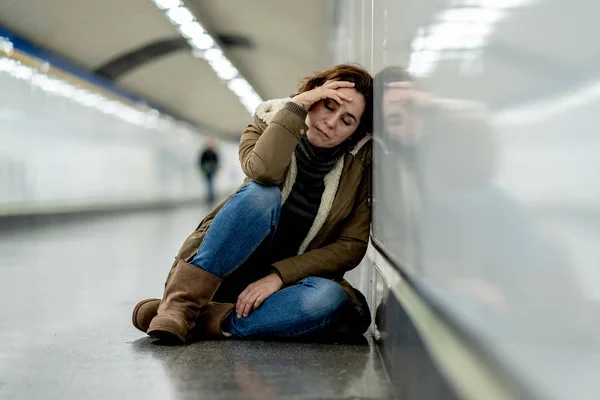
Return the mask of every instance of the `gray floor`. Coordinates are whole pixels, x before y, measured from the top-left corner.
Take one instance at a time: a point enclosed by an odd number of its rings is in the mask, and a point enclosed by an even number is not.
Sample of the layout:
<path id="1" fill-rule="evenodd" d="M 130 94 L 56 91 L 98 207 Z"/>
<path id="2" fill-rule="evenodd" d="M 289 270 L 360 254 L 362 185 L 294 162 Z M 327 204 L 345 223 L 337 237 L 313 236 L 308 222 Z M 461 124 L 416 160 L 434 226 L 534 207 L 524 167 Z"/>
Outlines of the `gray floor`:
<path id="1" fill-rule="evenodd" d="M 0 399 L 148 399 L 152 398 L 253 399 L 290 398 L 309 399 L 390 398 L 390 387 L 379 355 L 370 338 L 364 345 L 326 345 L 231 341 L 198 343 L 183 347 L 161 347 L 132 327 L 130 320 L 132 307 L 141 298 L 161 296 L 164 279 L 179 245 L 207 210 L 189 209 L 116 216 L 0 232 L 0 395 Z"/>

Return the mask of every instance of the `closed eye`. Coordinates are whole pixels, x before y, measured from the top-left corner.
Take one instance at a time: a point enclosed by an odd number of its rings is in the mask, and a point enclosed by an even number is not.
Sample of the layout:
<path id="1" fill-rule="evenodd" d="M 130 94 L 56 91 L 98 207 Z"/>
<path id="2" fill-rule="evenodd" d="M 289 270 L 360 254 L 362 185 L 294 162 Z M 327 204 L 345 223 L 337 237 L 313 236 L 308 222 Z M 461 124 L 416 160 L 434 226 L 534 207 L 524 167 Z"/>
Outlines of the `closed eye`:
<path id="1" fill-rule="evenodd" d="M 346 113 L 345 117 L 346 115 L 349 118 L 353 119 L 355 123 L 358 123 L 358 119 L 352 114 L 350 113 Z M 348 122 L 349 120 L 348 125 L 352 124 L 351 123 L 351 122 L 349 119 Z"/>

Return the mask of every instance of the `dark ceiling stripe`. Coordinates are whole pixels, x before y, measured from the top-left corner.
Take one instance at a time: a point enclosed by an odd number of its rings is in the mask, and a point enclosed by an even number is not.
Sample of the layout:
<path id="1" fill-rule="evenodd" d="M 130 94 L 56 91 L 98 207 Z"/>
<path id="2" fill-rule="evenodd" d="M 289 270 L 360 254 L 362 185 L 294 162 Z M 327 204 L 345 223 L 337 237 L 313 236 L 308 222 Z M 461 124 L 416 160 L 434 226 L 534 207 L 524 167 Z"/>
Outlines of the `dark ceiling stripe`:
<path id="1" fill-rule="evenodd" d="M 117 57 L 96 69 L 94 73 L 105 78 L 112 80 L 116 80 L 123 75 L 140 66 L 170 53 L 184 49 L 190 49 L 190 46 L 184 38 L 179 37 L 174 39 L 164 39 L 156 41 L 133 50 Z"/>
<path id="2" fill-rule="evenodd" d="M 176 38 L 159 40 L 143 46 L 122 55 L 120 55 L 101 66 L 94 71 L 95 74 L 111 80 L 118 80 L 121 76 L 142 65 L 173 52 L 185 49 L 190 50 L 191 49 L 185 38 L 180 37 Z M 238 47 L 250 49 L 254 48 L 254 43 L 248 38 L 244 36 L 232 34 L 219 34 L 215 37 L 222 47 L 227 48 Z"/>

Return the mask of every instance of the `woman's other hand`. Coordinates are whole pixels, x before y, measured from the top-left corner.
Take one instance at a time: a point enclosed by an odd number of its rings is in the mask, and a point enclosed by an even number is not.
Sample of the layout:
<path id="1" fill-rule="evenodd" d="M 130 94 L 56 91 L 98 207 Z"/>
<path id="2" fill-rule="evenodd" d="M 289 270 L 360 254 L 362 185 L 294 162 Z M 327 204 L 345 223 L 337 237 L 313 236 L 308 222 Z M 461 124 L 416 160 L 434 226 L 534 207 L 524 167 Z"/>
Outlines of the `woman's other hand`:
<path id="1" fill-rule="evenodd" d="M 343 104 L 344 101 L 351 102 L 352 98 L 344 95 L 337 91 L 337 89 L 344 88 L 352 88 L 356 85 L 352 82 L 342 81 L 328 81 L 321 86 L 302 93 L 292 98 L 292 102 L 296 103 L 308 111 L 312 106 L 314 104 L 321 100 L 329 98 L 335 101 L 339 104 Z"/>
<path id="2" fill-rule="evenodd" d="M 257 309 L 268 297 L 282 288 L 283 283 L 280 277 L 275 273 L 271 273 L 265 277 L 249 285 L 238 297 L 236 308 L 236 313 L 238 318 L 247 317 L 252 309 Z"/>

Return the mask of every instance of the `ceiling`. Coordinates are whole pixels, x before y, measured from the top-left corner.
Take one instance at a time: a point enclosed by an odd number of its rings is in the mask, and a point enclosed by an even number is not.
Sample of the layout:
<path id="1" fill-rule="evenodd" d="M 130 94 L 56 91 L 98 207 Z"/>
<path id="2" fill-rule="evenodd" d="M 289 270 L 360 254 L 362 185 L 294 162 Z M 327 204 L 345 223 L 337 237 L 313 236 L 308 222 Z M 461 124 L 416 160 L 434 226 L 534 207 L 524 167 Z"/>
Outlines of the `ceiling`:
<path id="1" fill-rule="evenodd" d="M 186 4 L 210 33 L 219 37 L 239 36 L 251 42 L 254 46 L 229 46 L 223 47 L 227 56 L 263 99 L 282 97 L 291 94 L 300 78 L 326 66 L 327 1 L 305 0 L 301 2 L 284 2 L 277 0 L 221 0 L 217 1 L 185 0 Z M 158 41 L 181 37 L 176 29 L 150 0 L 77 0 L 55 0 L 51 1 L 29 0 L 3 0 L 0 4 L 0 25 L 92 72 L 125 54 Z M 205 61 L 194 58 L 190 50 L 184 48 L 155 58 L 116 77 L 116 83 L 127 90 L 177 115 L 208 127 L 226 138 L 237 139 L 252 117 L 238 99 L 215 74 Z"/>

